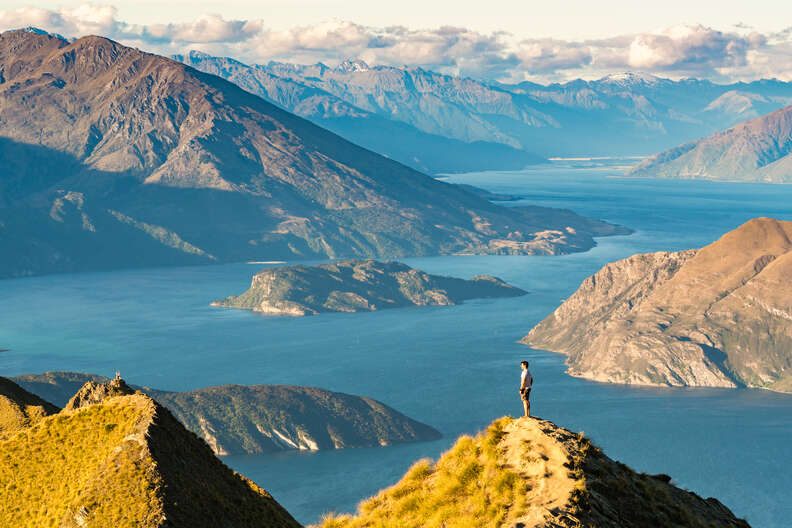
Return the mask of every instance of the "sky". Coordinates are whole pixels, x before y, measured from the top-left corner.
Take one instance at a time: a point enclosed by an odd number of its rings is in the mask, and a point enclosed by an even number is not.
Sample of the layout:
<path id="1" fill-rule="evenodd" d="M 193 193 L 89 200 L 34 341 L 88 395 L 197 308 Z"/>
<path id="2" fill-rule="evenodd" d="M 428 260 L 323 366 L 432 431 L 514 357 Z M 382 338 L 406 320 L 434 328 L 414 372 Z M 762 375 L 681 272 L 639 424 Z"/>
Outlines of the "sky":
<path id="1" fill-rule="evenodd" d="M 247 63 L 265 63 L 271 60 L 304 63 L 324 62 L 332 67 L 344 59 L 361 59 L 372 65 L 422 67 L 446 73 L 490 80 L 552 82 L 580 78 L 591 79 L 626 71 L 638 71 L 671 78 L 696 77 L 722 82 L 767 78 L 792 79 L 792 1 L 755 1 L 665 0 L 651 3 L 621 0 L 580 1 L 560 0 L 489 0 L 485 1 L 407 0 L 380 2 L 369 0 L 143 0 L 88 3 L 80 1 L 31 1 L 4 0 L 0 6 L 0 30 L 33 26 L 71 38 L 96 33 L 148 51 L 167 55 L 195 50 L 232 57 Z"/>

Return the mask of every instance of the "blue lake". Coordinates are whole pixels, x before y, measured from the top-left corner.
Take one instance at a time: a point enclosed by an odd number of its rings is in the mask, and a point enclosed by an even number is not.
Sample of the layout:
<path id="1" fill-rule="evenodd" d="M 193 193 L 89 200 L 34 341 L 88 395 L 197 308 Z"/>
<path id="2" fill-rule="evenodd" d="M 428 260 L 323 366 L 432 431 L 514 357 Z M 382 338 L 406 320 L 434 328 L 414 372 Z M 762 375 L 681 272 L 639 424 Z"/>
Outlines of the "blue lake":
<path id="1" fill-rule="evenodd" d="M 210 308 L 209 301 L 244 291 L 260 265 L 241 264 L 48 276 L 0 281 L 0 346 L 12 349 L 0 355 L 0 374 L 12 375 L 50 370 L 75 370 L 110 374 L 119 369 L 129 382 L 178 391 L 228 383 L 252 384 L 267 383 L 314 385 L 338 391 L 371 396 L 443 431 L 445 438 L 435 442 L 371 449 L 224 457 L 228 464 L 264 486 L 303 523 L 315 522 L 324 511 L 352 511 L 361 499 L 392 483 L 418 458 L 439 456 L 462 433 L 474 433 L 499 416 L 522 412 L 517 389 L 520 359 L 529 359 L 534 376 L 533 412 L 560 425 L 585 432 L 611 456 L 641 471 L 672 474 L 676 484 L 705 496 L 715 496 L 756 527 L 787 527 L 792 516 L 792 473 L 786 468 L 792 458 L 792 396 L 757 390 L 641 388 L 601 384 L 566 376 L 562 356 L 527 348 L 515 342 L 605 263 L 636 253 L 701 247 L 753 217 L 766 216 L 792 220 L 792 186 L 610 178 L 620 171 L 610 166 L 571 167 L 558 164 L 526 171 L 453 175 L 448 180 L 526 197 L 524 202 L 570 209 L 637 229 L 634 235 L 601 239 L 592 251 L 560 257 L 520 257 L 504 256 L 409 258 L 404 262 L 429 272 L 468 277 L 483 273 L 496 275 L 532 293 L 522 298 L 476 301 L 449 308 L 420 308 L 299 318 L 266 318 L 248 312 Z"/>

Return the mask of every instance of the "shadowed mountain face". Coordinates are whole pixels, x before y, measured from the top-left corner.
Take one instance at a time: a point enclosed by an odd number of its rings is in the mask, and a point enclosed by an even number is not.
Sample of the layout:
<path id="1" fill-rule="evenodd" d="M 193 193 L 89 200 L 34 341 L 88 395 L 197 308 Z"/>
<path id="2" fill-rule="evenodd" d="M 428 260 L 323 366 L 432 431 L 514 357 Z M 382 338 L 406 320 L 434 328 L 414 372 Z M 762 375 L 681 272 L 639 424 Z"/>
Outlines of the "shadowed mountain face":
<path id="1" fill-rule="evenodd" d="M 688 143 L 650 157 L 628 172 L 626 176 L 761 182 L 776 183 L 792 183 L 792 106 L 788 106 L 767 115 L 738 125 L 709 137 Z"/>
<path id="2" fill-rule="evenodd" d="M 438 181 L 350 143 L 223 80 L 162 57 L 144 53 L 99 37 L 86 37 L 70 43 L 55 37 L 13 30 L 0 35 L 0 153 L 8 169 L 0 184 L 0 246 L 7 257 L 0 266 L 1 276 L 147 265 L 203 263 L 266 258 L 361 256 L 392 256 L 459 253 L 564 253 L 592 247 L 592 236 L 623 233 L 628 231 L 561 210 L 538 208 L 503 208 L 455 186 Z"/>
<path id="3" fill-rule="evenodd" d="M 699 250 L 633 256 L 610 264 L 584 281 L 579 290 L 522 339 L 524 344 L 568 355 L 569 374 L 607 382 L 683 386 L 757 387 L 792 392 L 792 293 L 788 282 L 792 272 L 792 223 L 766 218 L 752 220 L 713 243 Z"/>
<path id="4" fill-rule="evenodd" d="M 433 440 L 442 436 L 434 428 L 412 419 L 384 404 L 370 398 L 333 392 L 313 387 L 270 385 L 243 386 L 228 385 L 181 392 L 162 391 L 146 387 L 135 387 L 166 407 L 189 429 L 204 438 L 217 455 L 271 452 L 286 450 L 316 450 L 384 446 L 398 443 Z M 28 391 L 30 396 L 36 393 L 69 410 L 80 408 L 113 396 L 134 392 L 121 381 L 90 374 L 58 371 L 17 376 L 13 380 Z"/>
<path id="5" fill-rule="evenodd" d="M 528 293 L 491 276 L 479 276 L 469 280 L 428 274 L 397 262 L 380 262 L 369 260 L 351 260 L 316 266 L 286 266 L 265 269 L 255 274 L 250 289 L 240 295 L 213 302 L 213 306 L 247 309 L 270 315 L 304 316 L 327 312 L 354 312 L 413 306 L 450 306 L 470 299 L 519 296 Z"/>

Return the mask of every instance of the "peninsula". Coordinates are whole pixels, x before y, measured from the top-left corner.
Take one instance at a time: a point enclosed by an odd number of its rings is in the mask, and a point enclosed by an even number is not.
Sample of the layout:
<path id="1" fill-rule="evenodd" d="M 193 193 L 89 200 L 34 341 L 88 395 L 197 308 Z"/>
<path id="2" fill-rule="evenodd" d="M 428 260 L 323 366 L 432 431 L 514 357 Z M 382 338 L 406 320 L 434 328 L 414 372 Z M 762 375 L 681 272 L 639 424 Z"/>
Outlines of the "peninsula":
<path id="1" fill-rule="evenodd" d="M 606 382 L 648 385 L 737 387 L 748 386 L 792 393 L 792 290 L 788 279 L 792 274 L 792 222 L 758 217 L 702 249 L 637 255 L 609 264 L 583 282 L 579 289 L 521 340 L 532 347 L 566 354 L 570 375 Z"/>
<path id="2" fill-rule="evenodd" d="M 442 436 L 436 429 L 413 419 L 374 399 L 309 387 L 278 385 L 229 385 L 203 388 L 184 392 L 171 392 L 133 385 L 131 389 L 137 389 L 170 410 L 181 423 L 205 440 L 217 455 L 264 453 L 288 450 L 318 450 L 381 446 L 438 439 Z M 79 406 L 80 402 L 103 398 L 112 380 L 95 374 L 51 371 L 41 374 L 30 374 L 15 377 L 11 380 L 28 391 L 67 409 Z M 46 409 L 51 415 L 53 406 Z"/>

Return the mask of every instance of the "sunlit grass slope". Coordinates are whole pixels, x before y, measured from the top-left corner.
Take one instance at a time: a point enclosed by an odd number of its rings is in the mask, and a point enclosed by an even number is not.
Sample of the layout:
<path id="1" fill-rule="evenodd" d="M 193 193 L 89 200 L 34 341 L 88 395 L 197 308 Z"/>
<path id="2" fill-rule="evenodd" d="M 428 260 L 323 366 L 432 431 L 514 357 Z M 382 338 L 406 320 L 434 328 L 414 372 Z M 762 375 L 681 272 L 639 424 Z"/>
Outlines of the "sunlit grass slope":
<path id="1" fill-rule="evenodd" d="M 275 528 L 300 526 L 268 493 L 224 466 L 204 442 L 183 428 L 168 411 L 145 395 L 116 396 L 80 409 L 63 411 L 13 435 L 0 443 L 0 526 L 27 527 L 150 527 L 171 526 L 268 527 Z"/>
<path id="2" fill-rule="evenodd" d="M 35 395 L 27 391 L 9 379 L 0 376 L 0 440 L 17 431 L 33 424 L 46 416 L 57 413 L 59 409 L 55 406 Z"/>
<path id="3" fill-rule="evenodd" d="M 499 444 L 505 434 L 504 428 L 511 420 L 504 418 L 495 422 L 483 433 L 475 437 L 462 436 L 453 447 L 434 464 L 429 460 L 422 460 L 413 465 L 400 482 L 361 504 L 358 516 L 328 516 L 320 526 L 325 528 L 392 527 L 399 526 L 405 528 L 439 528 L 498 527 L 517 519 L 526 508 L 527 482 L 516 472 L 504 466 L 499 455 Z"/>

